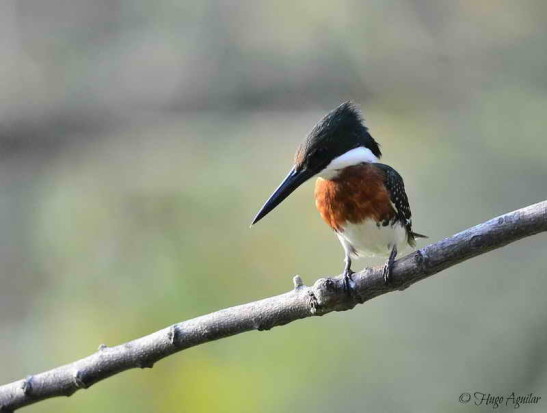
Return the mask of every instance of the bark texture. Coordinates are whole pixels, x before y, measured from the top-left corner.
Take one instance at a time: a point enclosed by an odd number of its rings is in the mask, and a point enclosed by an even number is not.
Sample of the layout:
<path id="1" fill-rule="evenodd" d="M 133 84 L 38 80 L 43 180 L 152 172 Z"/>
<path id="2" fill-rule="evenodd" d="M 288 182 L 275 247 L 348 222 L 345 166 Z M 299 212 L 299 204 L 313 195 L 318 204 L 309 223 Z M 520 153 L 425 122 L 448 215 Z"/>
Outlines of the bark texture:
<path id="1" fill-rule="evenodd" d="M 353 275 L 352 294 L 348 295 L 343 289 L 343 276 L 322 278 L 316 281 L 313 286 L 304 286 L 299 276 L 294 277 L 294 289 L 284 294 L 225 309 L 176 324 L 135 340 L 113 347 L 101 345 L 96 353 L 77 361 L 0 386 L 0 412 L 5 413 L 55 396 L 69 396 L 78 390 L 87 388 L 104 379 L 131 368 L 151 368 L 155 362 L 175 353 L 200 344 L 252 330 L 266 330 L 308 317 L 325 315 L 330 312 L 348 310 L 377 296 L 393 291 L 402 290 L 421 280 L 468 259 L 506 245 L 525 237 L 547 231 L 547 200 L 509 213 L 475 226 L 443 240 L 420 249 L 395 262 L 390 283 L 385 284 L 381 267 L 367 269 Z"/>

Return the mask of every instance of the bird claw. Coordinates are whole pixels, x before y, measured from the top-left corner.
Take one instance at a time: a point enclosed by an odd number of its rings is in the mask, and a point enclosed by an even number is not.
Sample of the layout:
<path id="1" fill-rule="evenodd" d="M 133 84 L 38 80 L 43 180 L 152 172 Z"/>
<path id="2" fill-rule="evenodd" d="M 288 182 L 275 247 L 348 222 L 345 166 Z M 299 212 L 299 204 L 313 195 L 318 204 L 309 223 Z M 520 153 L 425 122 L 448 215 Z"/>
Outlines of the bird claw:
<path id="1" fill-rule="evenodd" d="M 397 249 L 395 245 L 392 249 L 388 259 L 385 265 L 384 264 L 383 273 L 384 283 L 387 284 L 390 282 L 391 278 L 392 269 L 397 255 Z"/>
<path id="2" fill-rule="evenodd" d="M 352 277 L 354 273 L 352 270 L 346 270 L 343 275 L 343 288 L 345 292 L 348 296 L 351 296 L 353 287 L 352 285 L 353 281 Z"/>
<path id="3" fill-rule="evenodd" d="M 388 262 L 384 265 L 383 270 L 383 275 L 384 283 L 387 284 L 390 282 L 391 278 L 391 273 L 392 265 Z"/>

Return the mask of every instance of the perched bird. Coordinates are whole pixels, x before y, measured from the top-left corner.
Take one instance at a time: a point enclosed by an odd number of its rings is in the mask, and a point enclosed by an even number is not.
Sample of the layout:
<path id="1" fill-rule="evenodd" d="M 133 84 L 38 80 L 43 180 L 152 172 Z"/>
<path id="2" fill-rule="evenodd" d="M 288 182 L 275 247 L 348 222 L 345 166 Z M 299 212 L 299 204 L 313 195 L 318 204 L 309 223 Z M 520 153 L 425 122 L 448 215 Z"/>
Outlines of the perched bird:
<path id="1" fill-rule="evenodd" d="M 315 188 L 315 203 L 323 219 L 336 233 L 345 251 L 344 285 L 349 292 L 351 278 L 353 271 L 351 270 L 352 258 L 374 255 L 385 255 L 389 257 L 384 267 L 384 281 L 388 282 L 392 266 L 398 251 L 408 245 L 415 247 L 415 237 L 426 237 L 412 231 L 411 212 L 403 181 L 400 175 L 390 166 L 380 163 L 381 152 L 378 144 L 365 126 L 359 110 L 352 102 L 346 102 L 327 114 L 313 129 L 297 151 L 294 161 L 294 165 L 288 175 L 263 206 L 254 219 L 252 225 L 258 222 L 303 183 L 313 177 L 317 177 Z"/>

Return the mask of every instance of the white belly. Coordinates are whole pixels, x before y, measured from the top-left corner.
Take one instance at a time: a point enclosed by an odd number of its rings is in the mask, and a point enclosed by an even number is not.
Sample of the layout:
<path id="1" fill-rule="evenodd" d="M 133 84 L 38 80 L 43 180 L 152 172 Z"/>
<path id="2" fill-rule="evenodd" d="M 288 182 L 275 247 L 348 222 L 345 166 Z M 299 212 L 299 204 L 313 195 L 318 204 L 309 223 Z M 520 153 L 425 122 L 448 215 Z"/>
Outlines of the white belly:
<path id="1" fill-rule="evenodd" d="M 355 258 L 364 256 L 389 255 L 393 246 L 397 247 L 398 251 L 402 251 L 404 247 L 408 246 L 406 229 L 398 222 L 395 225 L 379 226 L 379 228 L 373 220 L 368 219 L 363 222 L 358 224 L 347 223 L 343 226 L 343 230 L 336 233 L 346 252 Z"/>

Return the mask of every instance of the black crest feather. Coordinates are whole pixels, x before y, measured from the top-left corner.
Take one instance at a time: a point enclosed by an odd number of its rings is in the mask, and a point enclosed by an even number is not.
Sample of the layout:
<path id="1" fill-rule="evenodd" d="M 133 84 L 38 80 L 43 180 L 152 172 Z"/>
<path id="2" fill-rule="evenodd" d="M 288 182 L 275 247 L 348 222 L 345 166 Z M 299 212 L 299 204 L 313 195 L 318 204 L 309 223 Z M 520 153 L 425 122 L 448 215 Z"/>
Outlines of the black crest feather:
<path id="1" fill-rule="evenodd" d="M 312 168 L 316 169 L 325 167 L 332 159 L 352 149 L 362 146 L 368 148 L 377 158 L 381 158 L 381 152 L 378 144 L 370 134 L 367 128 L 364 124 L 364 120 L 358 107 L 350 101 L 342 104 L 330 112 L 317 123 L 299 149 L 296 155 L 296 163 L 299 168 Z"/>

